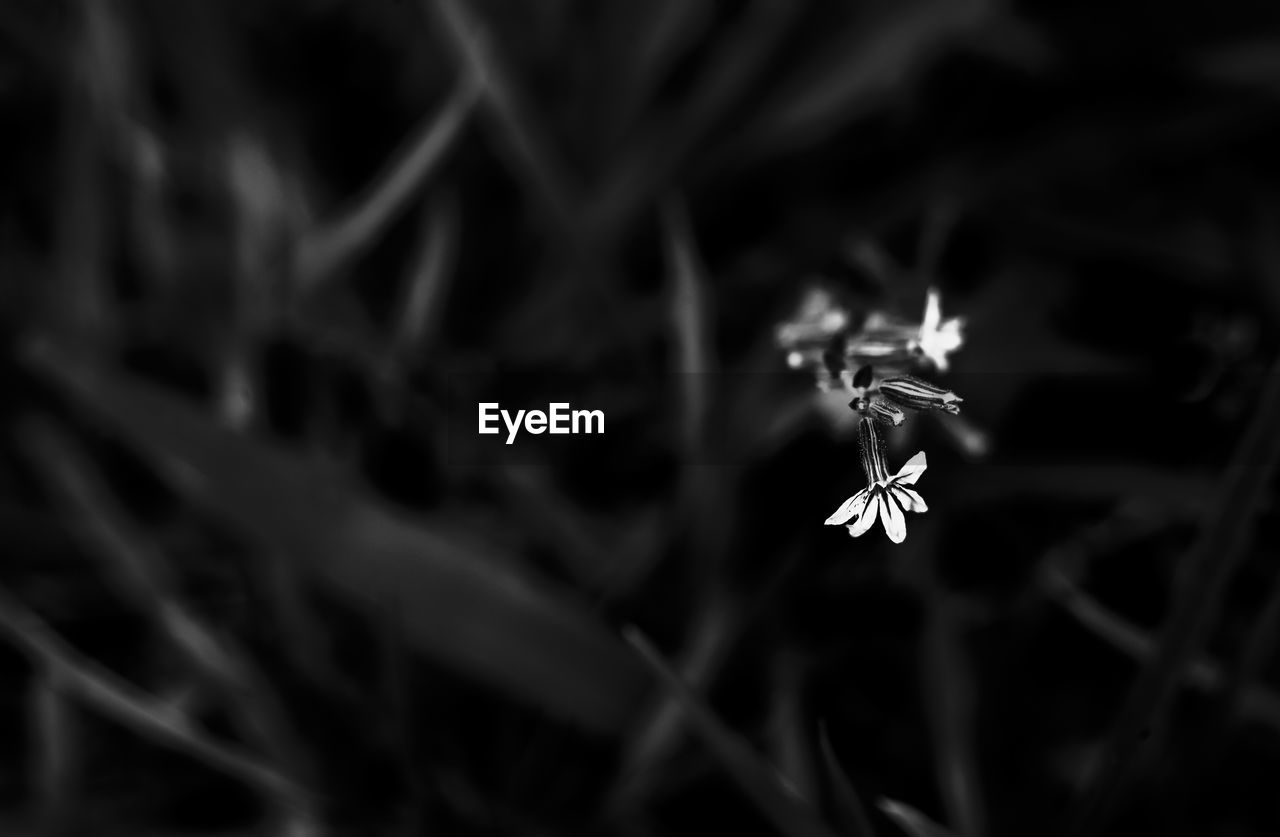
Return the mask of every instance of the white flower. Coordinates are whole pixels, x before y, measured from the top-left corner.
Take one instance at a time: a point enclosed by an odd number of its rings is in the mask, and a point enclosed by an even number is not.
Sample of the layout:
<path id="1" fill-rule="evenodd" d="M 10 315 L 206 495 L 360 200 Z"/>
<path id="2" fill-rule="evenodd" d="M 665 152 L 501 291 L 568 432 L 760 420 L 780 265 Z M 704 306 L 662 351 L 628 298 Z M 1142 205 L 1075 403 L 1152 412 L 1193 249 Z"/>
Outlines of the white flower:
<path id="1" fill-rule="evenodd" d="M 906 538 L 906 524 L 904 511 L 924 512 L 928 510 L 925 501 L 915 490 L 907 487 L 914 484 L 927 467 L 925 452 L 921 451 L 910 458 L 897 474 L 877 480 L 844 502 L 837 511 L 825 521 L 825 525 L 846 525 L 851 536 L 858 537 L 867 531 L 874 523 L 878 515 L 891 541 L 899 544 Z M 856 517 L 856 521 L 851 524 L 847 522 Z"/>
<path id="2" fill-rule="evenodd" d="M 955 317 L 943 320 L 941 313 L 940 294 L 938 290 L 930 288 L 927 295 L 926 304 L 916 344 L 920 353 L 930 361 L 940 373 L 948 370 L 948 355 L 961 347 L 963 343 L 962 331 L 964 324 L 963 318 Z"/>

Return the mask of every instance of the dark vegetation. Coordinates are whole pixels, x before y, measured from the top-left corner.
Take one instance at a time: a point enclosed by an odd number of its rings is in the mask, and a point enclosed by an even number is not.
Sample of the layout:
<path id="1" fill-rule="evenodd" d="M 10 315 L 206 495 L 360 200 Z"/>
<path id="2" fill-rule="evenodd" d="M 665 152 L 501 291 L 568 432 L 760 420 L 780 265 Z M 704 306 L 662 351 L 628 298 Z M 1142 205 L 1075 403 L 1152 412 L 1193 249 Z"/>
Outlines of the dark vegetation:
<path id="1" fill-rule="evenodd" d="M 1280 5 L 1268 2 L 1121 4 L 980 0 L 608 0 L 237 0 L 6 0 L 0 7 L 0 541 L 0 834 L 456 834 L 1121 835 L 1245 837 L 1280 833 L 1280 583 L 1273 470 L 1280 445 L 1276 326 L 1280 313 Z M 965 344 L 939 382 L 965 397 L 959 422 L 919 421 L 890 440 L 893 463 L 927 448 L 930 468 L 918 485 L 930 504 L 897 547 L 877 529 L 856 540 L 821 521 L 863 483 L 849 419 L 782 363 L 773 330 L 817 284 L 856 310 L 917 315 L 928 286 L 941 288 L 945 314 L 965 317 Z M 606 412 L 606 435 L 492 443 L 474 433 L 476 402 L 535 408 L 559 399 Z"/>

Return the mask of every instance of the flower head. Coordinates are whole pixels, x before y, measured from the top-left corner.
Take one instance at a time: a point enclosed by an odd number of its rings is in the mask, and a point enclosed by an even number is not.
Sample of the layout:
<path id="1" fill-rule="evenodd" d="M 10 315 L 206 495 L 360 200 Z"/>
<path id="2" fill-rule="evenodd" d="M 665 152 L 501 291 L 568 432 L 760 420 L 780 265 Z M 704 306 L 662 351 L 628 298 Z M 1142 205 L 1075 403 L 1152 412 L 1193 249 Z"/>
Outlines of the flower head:
<path id="1" fill-rule="evenodd" d="M 925 310 L 923 315 L 916 346 L 921 355 L 928 359 L 938 371 L 945 372 L 948 368 L 948 355 L 960 348 L 963 343 L 964 318 L 954 317 L 943 320 L 941 312 L 940 294 L 935 288 L 930 288 L 927 295 Z"/>
<path id="2" fill-rule="evenodd" d="M 865 533 L 875 521 L 878 514 L 889 538 L 895 543 L 904 542 L 906 535 L 905 511 L 927 512 L 927 505 L 919 493 L 906 486 L 913 485 L 926 468 L 926 455 L 921 451 L 911 458 L 898 473 L 863 489 L 843 503 L 840 508 L 824 522 L 828 525 L 846 525 L 851 536 L 857 537 Z M 847 522 L 856 517 L 852 524 Z"/>
<path id="3" fill-rule="evenodd" d="M 889 475 L 885 461 L 883 443 L 875 420 L 863 417 L 859 426 L 863 469 L 870 484 L 847 500 L 825 521 L 826 525 L 846 525 L 851 536 L 857 537 L 865 533 L 879 517 L 891 542 L 900 543 L 906 538 L 905 511 L 927 512 L 927 504 L 915 490 L 908 487 L 914 484 L 927 467 L 926 457 L 923 451 L 910 458 L 896 474 Z"/>

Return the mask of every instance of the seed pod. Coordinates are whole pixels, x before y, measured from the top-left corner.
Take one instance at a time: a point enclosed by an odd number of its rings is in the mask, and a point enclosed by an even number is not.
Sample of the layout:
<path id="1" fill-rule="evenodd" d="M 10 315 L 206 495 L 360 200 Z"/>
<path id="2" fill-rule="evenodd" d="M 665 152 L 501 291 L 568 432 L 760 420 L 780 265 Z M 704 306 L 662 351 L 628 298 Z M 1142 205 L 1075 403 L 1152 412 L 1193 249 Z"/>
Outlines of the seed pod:
<path id="1" fill-rule="evenodd" d="M 963 400 L 952 391 L 943 389 L 923 380 L 908 376 L 899 376 L 885 379 L 880 383 L 879 390 L 883 397 L 899 407 L 914 410 L 941 410 L 954 414 L 959 414 L 959 405 Z"/>

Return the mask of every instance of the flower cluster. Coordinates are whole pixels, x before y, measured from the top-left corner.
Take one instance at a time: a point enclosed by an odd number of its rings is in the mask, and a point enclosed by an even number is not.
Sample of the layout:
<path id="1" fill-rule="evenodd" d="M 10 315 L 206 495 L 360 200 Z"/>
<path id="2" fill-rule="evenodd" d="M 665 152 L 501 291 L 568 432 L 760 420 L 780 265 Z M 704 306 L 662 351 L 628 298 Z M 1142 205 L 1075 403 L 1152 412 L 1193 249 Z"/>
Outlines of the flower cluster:
<path id="1" fill-rule="evenodd" d="M 916 453 L 896 474 L 889 476 L 882 453 L 874 453 L 877 421 L 867 416 L 860 420 L 860 441 L 864 468 L 867 472 L 870 484 L 848 499 L 825 521 L 826 525 L 846 525 L 851 535 L 856 537 L 866 532 L 876 520 L 878 514 L 889 538 L 896 543 L 901 543 L 906 537 L 905 511 L 927 512 L 927 505 L 919 493 L 908 487 L 914 484 L 927 467 L 926 457 L 923 451 Z M 867 460 L 873 461 L 877 475 L 874 479 Z"/>
<path id="2" fill-rule="evenodd" d="M 889 474 L 883 428 L 903 425 L 909 412 L 934 410 L 957 415 L 962 398 L 911 373 L 927 370 L 947 371 L 948 357 L 963 344 L 963 319 L 943 319 L 939 292 L 930 289 L 920 322 L 913 322 L 881 312 L 871 312 L 857 329 L 851 328 L 852 318 L 825 290 L 813 289 L 793 319 L 777 327 L 776 340 L 791 367 L 810 369 L 820 390 L 845 392 L 850 396 L 849 407 L 857 413 L 861 463 L 868 485 L 847 500 L 825 521 L 827 525 L 846 525 L 852 537 L 861 536 L 879 518 L 892 542 L 901 543 L 906 537 L 905 511 L 926 512 L 924 500 L 912 487 L 926 468 L 925 452 L 916 453 L 896 474 Z"/>
<path id="3" fill-rule="evenodd" d="M 962 346 L 964 321 L 960 317 L 942 318 L 940 293 L 935 289 L 928 290 L 924 312 L 918 322 L 879 311 L 872 311 L 855 331 L 852 326 L 853 318 L 848 310 L 839 305 L 831 293 L 823 287 L 810 288 L 795 315 L 777 327 L 775 334 L 777 345 L 786 352 L 787 362 L 792 369 L 820 369 L 828 366 L 828 362 L 838 354 L 845 367 L 854 369 L 871 364 L 887 371 L 905 371 L 922 368 L 945 372 L 949 369 L 948 357 Z"/>

